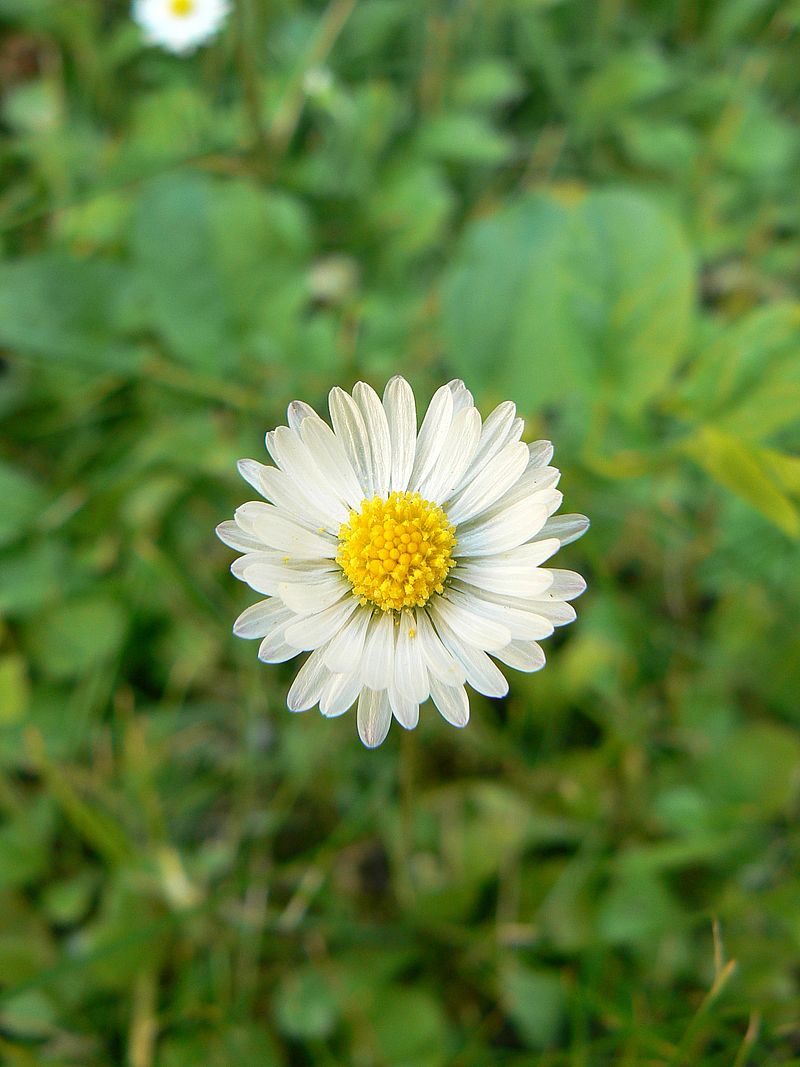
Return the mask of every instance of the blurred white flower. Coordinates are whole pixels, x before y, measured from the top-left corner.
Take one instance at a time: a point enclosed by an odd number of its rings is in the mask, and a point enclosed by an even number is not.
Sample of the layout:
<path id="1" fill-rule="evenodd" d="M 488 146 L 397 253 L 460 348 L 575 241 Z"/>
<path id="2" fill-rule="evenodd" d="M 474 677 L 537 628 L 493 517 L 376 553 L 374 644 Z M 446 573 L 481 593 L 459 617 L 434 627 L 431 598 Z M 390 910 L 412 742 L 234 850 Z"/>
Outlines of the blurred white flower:
<path id="1" fill-rule="evenodd" d="M 583 534 L 590 522 L 582 515 L 554 516 L 562 500 L 550 442 L 521 443 L 523 424 L 511 402 L 501 403 L 483 423 L 464 382 L 454 381 L 436 391 L 418 432 L 414 393 L 401 376 L 389 381 L 382 402 L 370 386 L 358 382 L 351 396 L 337 387 L 330 392 L 329 405 L 333 429 L 304 402 L 291 402 L 286 425 L 268 433 L 265 440 L 276 467 L 240 460 L 239 472 L 268 502 L 244 503 L 216 532 L 225 543 L 244 554 L 231 565 L 234 575 L 267 598 L 246 609 L 233 626 L 237 636 L 260 639 L 259 659 L 272 663 L 285 661 L 304 651 L 311 652 L 290 689 L 286 703 L 293 712 L 319 705 L 323 716 L 339 716 L 358 700 L 357 725 L 362 742 L 371 748 L 384 741 L 393 715 L 407 730 L 417 726 L 420 705 L 430 696 L 446 721 L 463 728 L 470 717 L 465 683 L 486 696 L 503 697 L 509 684 L 491 657 L 527 673 L 541 668 L 546 660 L 538 641 L 576 617 L 569 601 L 584 591 L 586 582 L 575 572 L 541 567 L 560 547 Z"/>
<path id="2" fill-rule="evenodd" d="M 133 17 L 143 31 L 148 42 L 159 45 L 168 50 L 180 54 L 188 53 L 214 36 L 220 28 L 230 9 L 230 0 L 133 0 Z"/>

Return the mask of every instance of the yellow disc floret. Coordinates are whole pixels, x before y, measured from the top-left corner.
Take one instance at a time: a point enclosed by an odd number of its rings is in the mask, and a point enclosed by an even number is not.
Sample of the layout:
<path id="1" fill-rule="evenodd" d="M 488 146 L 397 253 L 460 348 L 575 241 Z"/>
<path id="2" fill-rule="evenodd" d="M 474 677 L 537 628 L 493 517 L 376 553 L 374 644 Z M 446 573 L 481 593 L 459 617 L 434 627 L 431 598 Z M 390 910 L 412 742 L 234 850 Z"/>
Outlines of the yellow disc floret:
<path id="1" fill-rule="evenodd" d="M 340 546 L 337 560 L 362 604 L 372 603 L 384 611 L 424 605 L 434 593 L 441 593 L 449 570 L 456 564 L 451 554 L 456 543 L 454 529 L 441 507 L 422 498 L 418 493 L 392 492 L 386 501 L 377 496 L 362 503 L 360 512 L 351 511 L 349 521 L 341 526 L 339 533 Z"/>
<path id="2" fill-rule="evenodd" d="M 193 13 L 195 6 L 195 0 L 170 0 L 170 9 L 173 15 L 180 17 L 188 16 Z"/>

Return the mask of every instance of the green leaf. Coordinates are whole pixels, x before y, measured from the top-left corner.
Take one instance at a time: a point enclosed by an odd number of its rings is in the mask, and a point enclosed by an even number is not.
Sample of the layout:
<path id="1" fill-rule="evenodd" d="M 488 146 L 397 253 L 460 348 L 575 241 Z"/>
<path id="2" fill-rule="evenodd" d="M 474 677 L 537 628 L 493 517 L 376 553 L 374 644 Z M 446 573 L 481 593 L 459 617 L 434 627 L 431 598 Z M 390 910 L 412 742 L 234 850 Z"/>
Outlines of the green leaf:
<path id="1" fill-rule="evenodd" d="M 29 530 L 34 524 L 47 501 L 46 493 L 32 477 L 20 469 L 0 460 L 0 499 L 2 503 L 0 510 L 0 546 L 8 544 Z"/>
<path id="2" fill-rule="evenodd" d="M 796 771 L 800 765 L 800 740 L 796 731 L 781 723 L 764 721 L 746 725 L 739 729 L 723 747 L 707 760 L 703 768 L 703 780 L 714 802 L 742 805 L 748 810 L 757 811 L 761 818 L 772 818 L 791 810 L 800 793 L 800 780 Z"/>
<path id="3" fill-rule="evenodd" d="M 685 404 L 684 413 L 689 417 L 697 417 L 747 441 L 762 441 L 788 426 L 800 423 L 800 303 L 782 302 L 754 310 L 732 324 L 719 330 L 713 340 L 694 360 L 682 394 Z"/>
<path id="4" fill-rule="evenodd" d="M 370 202 L 369 213 L 371 224 L 384 238 L 383 255 L 391 261 L 401 263 L 433 246 L 438 242 L 454 208 L 454 196 L 440 169 L 433 165 L 403 160 L 403 165 L 394 168 L 385 174 L 383 181 Z"/>
<path id="5" fill-rule="evenodd" d="M 758 449 L 754 449 L 739 439 L 719 430 L 713 426 L 704 426 L 682 444 L 687 454 L 716 481 L 738 495 L 792 538 L 800 538 L 800 510 L 786 494 L 774 471 L 774 462 L 764 462 Z"/>
<path id="6" fill-rule="evenodd" d="M 695 279 L 691 253 L 681 227 L 657 202 L 642 193 L 622 189 L 598 191 L 562 204 L 552 196 L 534 195 L 470 226 L 445 281 L 443 295 L 443 329 L 452 357 L 475 380 L 514 397 L 529 409 L 535 404 L 604 401 L 612 409 L 632 417 L 665 390 L 684 355 L 693 319 Z"/>
<path id="7" fill-rule="evenodd" d="M 428 991 L 389 985 L 376 998 L 370 1020 L 382 1053 L 381 1062 L 390 1063 L 394 1067 L 439 1067 L 451 1061 L 447 1044 L 447 1022 L 438 1000 Z"/>
<path id="8" fill-rule="evenodd" d="M 6 725 L 17 722 L 24 718 L 29 698 L 29 682 L 25 662 L 19 655 L 5 655 L 0 658 L 0 727 Z"/>
<path id="9" fill-rule="evenodd" d="M 54 1007 L 50 997 L 40 990 L 29 990 L 6 1001 L 0 1008 L 0 1027 L 12 1035 L 29 1039 L 35 1038 L 42 1039 L 53 1033 L 56 1028 L 56 1017 Z"/>
<path id="10" fill-rule="evenodd" d="M 21 887 L 41 877 L 49 867 L 54 821 L 54 809 L 49 797 L 40 797 L 34 804 L 28 805 L 25 811 L 0 827 L 0 893 L 11 887 Z"/>
<path id="11" fill-rule="evenodd" d="M 612 54 L 606 64 L 591 73 L 581 87 L 577 95 L 576 105 L 582 125 L 587 128 L 597 129 L 598 124 L 604 124 L 619 112 L 632 107 L 657 95 L 670 88 L 674 81 L 673 73 L 663 56 L 646 44 L 636 49 L 621 51 Z"/>
<path id="12" fill-rule="evenodd" d="M 62 586 L 63 576 L 63 548 L 51 539 L 46 541 L 22 542 L 14 548 L 0 553 L 0 613 L 7 617 L 27 614 L 37 610 L 56 595 Z"/>
<path id="13" fill-rule="evenodd" d="M 30 638 L 36 658 L 42 670 L 52 677 L 65 679 L 78 677 L 115 654 L 121 645 L 126 627 L 124 610 L 115 601 L 98 596 L 69 602 L 46 613 L 31 626 Z"/>
<path id="14" fill-rule="evenodd" d="M 0 343 L 25 354 L 67 361 L 95 370 L 130 372 L 140 363 L 140 352 L 119 337 L 124 301 L 127 297 L 130 278 L 126 267 L 117 262 L 98 260 L 78 260 L 59 253 L 45 253 L 20 260 L 0 264 Z"/>
<path id="15" fill-rule="evenodd" d="M 487 120 L 480 115 L 464 111 L 443 114 L 429 120 L 419 131 L 417 149 L 421 156 L 450 163 L 491 165 L 502 163 L 511 157 L 515 151 L 513 142 L 507 135 L 499 133 Z"/>
<path id="16" fill-rule="evenodd" d="M 613 945 L 638 944 L 647 943 L 674 925 L 676 920 L 676 910 L 674 901 L 661 880 L 650 871 L 640 869 L 634 862 L 629 867 L 622 861 L 602 902 L 598 916 L 598 931 L 603 941 Z"/>
<path id="17" fill-rule="evenodd" d="M 453 82 L 451 93 L 453 102 L 458 108 L 493 108 L 512 101 L 523 94 L 525 90 L 525 83 L 517 70 L 509 63 L 500 59 L 488 56 L 474 62 L 460 73 Z"/>
<path id="18" fill-rule="evenodd" d="M 316 968 L 309 966 L 298 970 L 294 969 L 286 973 L 276 992 L 275 1007 L 276 1022 L 281 1032 L 292 1038 L 308 1040 L 328 1038 L 336 1026 L 338 1011 L 335 999 L 328 984 Z"/>
<path id="19" fill-rule="evenodd" d="M 543 970 L 536 970 L 514 961 L 505 965 L 500 972 L 500 995 L 505 1010 L 526 1046 L 533 1049 L 544 1049 L 552 1045 L 556 1040 L 565 1016 L 565 998 L 561 983 L 556 975 Z"/>
<path id="20" fill-rule="evenodd" d="M 309 249 L 306 217 L 293 201 L 283 196 L 266 194 L 246 181 L 217 182 L 201 175 L 185 174 L 152 181 L 137 205 L 133 241 L 138 280 L 145 300 L 144 319 L 178 358 L 193 367 L 225 376 L 238 366 L 244 353 L 279 354 L 281 343 L 293 336 L 308 296 L 304 266 Z"/>

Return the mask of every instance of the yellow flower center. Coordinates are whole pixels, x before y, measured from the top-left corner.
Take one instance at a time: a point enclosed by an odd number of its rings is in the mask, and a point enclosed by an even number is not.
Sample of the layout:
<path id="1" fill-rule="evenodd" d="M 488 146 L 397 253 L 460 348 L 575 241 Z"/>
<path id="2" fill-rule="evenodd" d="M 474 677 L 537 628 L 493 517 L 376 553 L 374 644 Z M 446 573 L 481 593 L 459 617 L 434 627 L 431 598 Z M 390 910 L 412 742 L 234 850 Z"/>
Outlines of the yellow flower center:
<path id="1" fill-rule="evenodd" d="M 363 501 L 360 512 L 351 511 L 349 521 L 341 526 L 339 533 L 340 546 L 337 560 L 362 604 L 372 603 L 385 612 L 425 604 L 434 592 L 442 593 L 444 580 L 455 562 L 451 555 L 456 543 L 454 529 L 443 510 L 437 504 L 424 500 L 418 493 L 392 492 L 387 501 L 377 497 Z"/>
<path id="2" fill-rule="evenodd" d="M 178 17 L 184 17 L 192 14 L 195 7 L 196 0 L 170 0 L 170 9 L 172 14 Z"/>

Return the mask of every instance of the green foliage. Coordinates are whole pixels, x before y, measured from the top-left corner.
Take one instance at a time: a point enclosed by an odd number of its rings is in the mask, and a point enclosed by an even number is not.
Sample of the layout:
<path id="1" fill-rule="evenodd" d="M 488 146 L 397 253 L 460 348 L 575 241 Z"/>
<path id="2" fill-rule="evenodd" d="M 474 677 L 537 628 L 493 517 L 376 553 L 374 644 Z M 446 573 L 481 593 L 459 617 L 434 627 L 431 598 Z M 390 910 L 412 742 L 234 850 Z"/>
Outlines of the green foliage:
<path id="1" fill-rule="evenodd" d="M 467 4 L 405 0 L 243 0 L 216 42 L 182 59 L 144 45 L 125 4 L 91 0 L 0 0 L 4 192 L 0 204 L 0 1062 L 15 1067 L 288 1067 L 291 1063 L 375 1067 L 796 1064 L 798 1054 L 800 645 L 794 621 L 800 608 L 800 364 L 797 5 L 747 0 L 678 3 L 496 0 Z M 211 530 L 248 496 L 234 461 L 255 454 L 294 396 L 322 406 L 331 385 L 409 376 L 421 400 L 452 375 L 465 376 L 483 411 L 510 396 L 526 418 L 528 438 L 553 437 L 567 509 L 591 515 L 592 531 L 560 560 L 590 579 L 572 631 L 549 643 L 546 670 L 516 677 L 504 702 L 475 699 L 469 728 L 453 732 L 426 706 L 419 729 L 369 753 L 357 743 L 352 717 L 290 716 L 283 705 L 293 666 L 266 668 L 229 631 L 247 600 Z"/>

